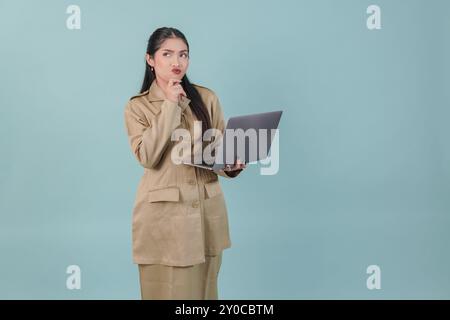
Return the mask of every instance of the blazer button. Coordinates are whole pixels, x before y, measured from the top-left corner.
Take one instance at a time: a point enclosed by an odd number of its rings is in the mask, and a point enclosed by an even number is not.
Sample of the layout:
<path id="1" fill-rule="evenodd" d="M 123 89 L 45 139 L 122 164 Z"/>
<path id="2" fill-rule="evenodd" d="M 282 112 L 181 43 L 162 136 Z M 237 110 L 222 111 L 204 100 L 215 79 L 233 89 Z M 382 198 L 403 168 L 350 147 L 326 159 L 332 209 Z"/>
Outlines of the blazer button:
<path id="1" fill-rule="evenodd" d="M 193 208 L 198 208 L 199 206 L 199 201 L 197 200 L 193 202 L 192 205 Z"/>
<path id="2" fill-rule="evenodd" d="M 189 180 L 188 183 L 190 185 L 195 185 L 195 181 L 193 180 Z"/>

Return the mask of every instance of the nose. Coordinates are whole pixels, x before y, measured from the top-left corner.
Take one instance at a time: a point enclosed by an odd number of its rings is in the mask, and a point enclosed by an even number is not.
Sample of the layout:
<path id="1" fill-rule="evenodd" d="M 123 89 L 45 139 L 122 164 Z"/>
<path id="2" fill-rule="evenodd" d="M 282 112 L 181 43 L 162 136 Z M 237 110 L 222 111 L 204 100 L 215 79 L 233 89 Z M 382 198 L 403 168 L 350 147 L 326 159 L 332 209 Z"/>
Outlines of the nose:
<path id="1" fill-rule="evenodd" d="M 180 58 L 176 56 L 175 59 L 172 64 L 173 67 L 180 67 L 179 59 Z"/>

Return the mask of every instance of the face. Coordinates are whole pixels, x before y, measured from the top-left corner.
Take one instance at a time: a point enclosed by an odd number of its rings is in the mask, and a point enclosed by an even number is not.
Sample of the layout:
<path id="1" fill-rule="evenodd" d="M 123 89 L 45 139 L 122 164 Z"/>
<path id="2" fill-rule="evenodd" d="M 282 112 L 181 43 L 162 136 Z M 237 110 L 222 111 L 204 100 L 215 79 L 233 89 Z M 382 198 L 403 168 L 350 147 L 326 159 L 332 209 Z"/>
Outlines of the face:
<path id="1" fill-rule="evenodd" d="M 169 38 L 164 41 L 160 47 L 155 53 L 153 58 L 148 54 L 146 54 L 146 59 L 148 64 L 153 67 L 156 77 L 166 82 L 170 79 L 179 79 L 181 80 L 186 73 L 189 65 L 189 55 L 187 46 L 184 41 L 178 38 Z M 173 69 L 178 69 L 178 71 Z"/>

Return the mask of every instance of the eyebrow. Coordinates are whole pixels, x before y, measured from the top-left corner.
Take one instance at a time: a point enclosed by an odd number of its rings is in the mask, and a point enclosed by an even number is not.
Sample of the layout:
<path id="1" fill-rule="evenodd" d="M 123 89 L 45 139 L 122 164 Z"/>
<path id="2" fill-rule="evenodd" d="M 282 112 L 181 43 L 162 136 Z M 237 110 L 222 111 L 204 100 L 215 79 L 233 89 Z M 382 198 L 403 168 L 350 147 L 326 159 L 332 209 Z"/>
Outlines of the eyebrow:
<path id="1" fill-rule="evenodd" d="M 174 52 L 173 50 L 167 49 L 162 49 L 163 51 Z M 188 50 L 181 50 L 178 52 L 188 52 Z"/>

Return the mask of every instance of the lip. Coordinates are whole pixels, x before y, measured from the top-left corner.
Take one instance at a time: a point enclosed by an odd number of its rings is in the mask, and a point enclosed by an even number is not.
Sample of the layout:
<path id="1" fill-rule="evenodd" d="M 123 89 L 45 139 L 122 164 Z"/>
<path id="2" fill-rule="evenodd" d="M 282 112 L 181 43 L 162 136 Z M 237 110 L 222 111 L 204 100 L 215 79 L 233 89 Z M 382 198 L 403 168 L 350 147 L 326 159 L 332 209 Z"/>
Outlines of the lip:
<path id="1" fill-rule="evenodd" d="M 173 70 L 172 68 L 172 72 L 176 74 L 180 74 L 181 73 L 181 69 L 174 68 Z"/>

